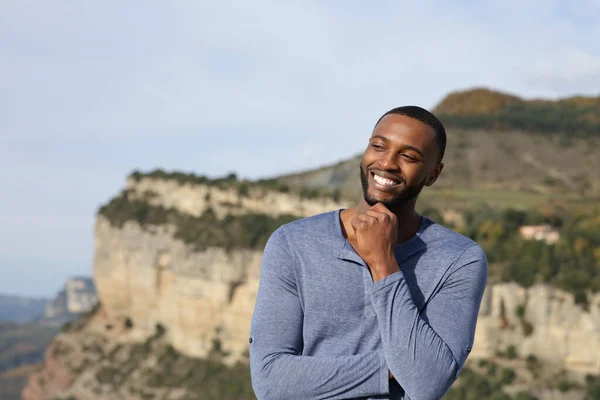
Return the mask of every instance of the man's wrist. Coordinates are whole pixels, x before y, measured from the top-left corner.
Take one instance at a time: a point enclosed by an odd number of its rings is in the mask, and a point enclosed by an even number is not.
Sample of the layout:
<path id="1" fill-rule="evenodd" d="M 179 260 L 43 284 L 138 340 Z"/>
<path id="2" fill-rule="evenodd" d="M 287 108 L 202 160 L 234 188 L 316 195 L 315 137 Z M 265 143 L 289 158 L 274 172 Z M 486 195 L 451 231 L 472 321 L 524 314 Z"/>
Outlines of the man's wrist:
<path id="1" fill-rule="evenodd" d="M 394 256 L 385 261 L 375 263 L 369 266 L 374 282 L 382 279 L 401 270 Z"/>

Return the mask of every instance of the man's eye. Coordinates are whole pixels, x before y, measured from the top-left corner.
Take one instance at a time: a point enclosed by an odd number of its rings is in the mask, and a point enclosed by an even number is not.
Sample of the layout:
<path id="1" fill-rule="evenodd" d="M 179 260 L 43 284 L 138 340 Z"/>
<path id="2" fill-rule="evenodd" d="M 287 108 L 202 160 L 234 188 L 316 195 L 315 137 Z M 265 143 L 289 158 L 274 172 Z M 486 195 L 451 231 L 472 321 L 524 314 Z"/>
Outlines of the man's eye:
<path id="1" fill-rule="evenodd" d="M 371 146 L 374 148 L 380 150 L 385 148 L 382 145 L 378 144 L 372 144 Z"/>
<path id="2" fill-rule="evenodd" d="M 402 156 L 406 159 L 410 161 L 417 161 L 417 159 L 416 158 L 409 155 L 410 154 L 403 153 Z"/>

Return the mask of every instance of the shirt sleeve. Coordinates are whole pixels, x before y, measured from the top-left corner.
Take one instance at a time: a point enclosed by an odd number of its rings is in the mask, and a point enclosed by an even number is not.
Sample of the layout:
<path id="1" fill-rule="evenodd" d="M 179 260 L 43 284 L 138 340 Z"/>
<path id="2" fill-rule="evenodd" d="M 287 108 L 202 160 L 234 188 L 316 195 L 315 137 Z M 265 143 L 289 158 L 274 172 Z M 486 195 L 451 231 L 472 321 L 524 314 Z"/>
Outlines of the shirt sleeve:
<path id="1" fill-rule="evenodd" d="M 253 388 L 258 399 L 262 400 L 279 399 L 344 399 L 389 394 L 389 371 L 383 351 L 344 356 L 303 356 L 303 313 L 297 288 L 293 265 L 293 261 L 283 226 L 269 238 L 263 257 L 257 301 L 251 323 L 250 354 L 250 368 Z"/>
<path id="2" fill-rule="evenodd" d="M 473 245 L 465 250 L 452 267 L 452 271 L 439 290 L 428 303 L 422 313 L 416 308 L 402 270 L 374 283 L 370 294 L 371 302 L 376 313 L 386 360 L 394 377 L 411 400 L 432 399 L 440 399 L 458 376 L 472 347 L 479 308 L 487 280 L 487 260 L 479 245 Z"/>

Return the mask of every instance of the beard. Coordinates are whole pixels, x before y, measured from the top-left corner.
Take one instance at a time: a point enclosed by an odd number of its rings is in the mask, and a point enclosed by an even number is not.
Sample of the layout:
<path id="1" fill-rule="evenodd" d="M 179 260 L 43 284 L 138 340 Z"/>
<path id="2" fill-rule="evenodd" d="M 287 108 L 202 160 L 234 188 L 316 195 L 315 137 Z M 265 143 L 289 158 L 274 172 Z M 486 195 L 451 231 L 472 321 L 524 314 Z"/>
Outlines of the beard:
<path id="1" fill-rule="evenodd" d="M 390 198 L 383 201 L 369 194 L 368 189 L 369 186 L 368 181 L 368 171 L 363 170 L 362 163 L 359 167 L 360 171 L 361 184 L 364 198 L 366 202 L 369 206 L 373 206 L 378 203 L 381 203 L 391 210 L 417 198 L 425 184 L 426 180 L 424 180 L 416 186 L 406 186 L 401 190 Z M 406 180 L 401 181 L 406 185 Z"/>

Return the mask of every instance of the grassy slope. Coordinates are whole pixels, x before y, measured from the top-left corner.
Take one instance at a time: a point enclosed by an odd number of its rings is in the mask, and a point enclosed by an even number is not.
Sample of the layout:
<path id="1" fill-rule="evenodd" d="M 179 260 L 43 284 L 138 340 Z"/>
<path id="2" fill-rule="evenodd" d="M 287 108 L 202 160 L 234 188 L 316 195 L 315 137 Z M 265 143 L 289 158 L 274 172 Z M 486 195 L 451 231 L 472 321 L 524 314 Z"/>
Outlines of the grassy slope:
<path id="1" fill-rule="evenodd" d="M 553 198 L 567 202 L 576 201 L 596 201 L 600 196 L 600 176 L 597 171 L 600 166 L 600 138 L 572 138 L 567 141 L 560 135 L 538 135 L 515 131 L 492 132 L 486 131 L 449 129 L 444 172 L 434 186 L 423 191 L 422 201 L 437 206 L 460 206 L 480 201 L 499 206 L 533 206 Z M 301 173 L 282 176 L 278 179 L 291 185 L 306 185 L 312 187 L 340 187 L 345 197 L 358 198 L 360 191 L 358 175 L 359 156 L 338 164 Z"/>

